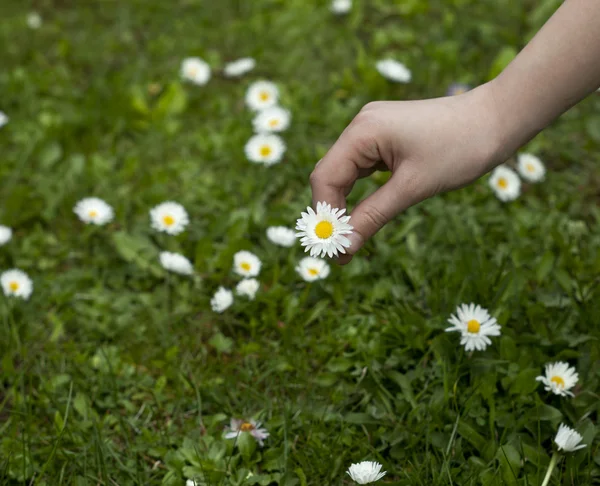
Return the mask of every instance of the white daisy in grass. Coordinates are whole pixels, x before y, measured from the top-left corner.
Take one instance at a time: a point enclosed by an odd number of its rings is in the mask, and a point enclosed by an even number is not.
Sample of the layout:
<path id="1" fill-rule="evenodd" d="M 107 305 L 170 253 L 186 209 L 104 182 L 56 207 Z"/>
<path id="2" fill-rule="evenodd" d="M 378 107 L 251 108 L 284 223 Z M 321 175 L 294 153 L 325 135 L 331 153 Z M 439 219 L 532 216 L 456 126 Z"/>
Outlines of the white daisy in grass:
<path id="1" fill-rule="evenodd" d="M 386 471 L 382 472 L 381 473 L 382 465 L 376 462 L 370 461 L 363 461 L 363 462 L 352 464 L 346 472 L 352 479 L 354 481 L 359 484 L 368 484 L 380 480 L 386 473 Z"/>
<path id="2" fill-rule="evenodd" d="M 346 248 L 351 246 L 350 240 L 345 236 L 352 233 L 353 227 L 348 223 L 351 217 L 347 215 L 343 216 L 347 209 L 332 208 L 331 205 L 324 202 L 318 202 L 316 212 L 311 207 L 307 207 L 307 212 L 301 212 L 302 217 L 297 220 L 296 229 L 297 231 L 296 236 L 300 239 L 302 246 L 306 246 L 305 251 L 310 253 L 311 256 L 327 256 L 331 257 L 338 256 L 339 253 L 346 254 Z"/>
<path id="3" fill-rule="evenodd" d="M 226 289 L 223 287 L 219 287 L 215 294 L 213 296 L 210 302 L 212 310 L 215 312 L 220 313 L 224 312 L 227 309 L 233 304 L 233 294 L 231 290 Z"/>
<path id="4" fill-rule="evenodd" d="M 0 285 L 1 285 L 5 296 L 10 297 L 17 297 L 26 300 L 29 298 L 33 290 L 33 285 L 32 281 L 26 273 L 17 269 L 13 269 L 3 272 L 0 276 Z"/>
<path id="5" fill-rule="evenodd" d="M 256 255 L 248 251 L 238 251 L 234 256 L 234 260 L 233 269 L 235 273 L 245 278 L 257 276 L 260 272 L 262 262 Z"/>
<path id="6" fill-rule="evenodd" d="M 239 282 L 236 287 L 236 291 L 237 295 L 248 297 L 250 300 L 254 300 L 256 294 L 260 287 L 259 281 L 253 278 L 245 279 Z"/>
<path id="7" fill-rule="evenodd" d="M 159 231 L 165 232 L 171 235 L 177 235 L 184 231 L 189 222 L 189 217 L 187 212 L 181 204 L 172 201 L 168 201 L 160 204 L 150 210 L 151 227 Z"/>
<path id="8" fill-rule="evenodd" d="M 188 479 L 186 482 L 186 486 L 199 486 L 203 483 L 200 482 L 197 482 L 191 479 Z"/>
<path id="9" fill-rule="evenodd" d="M 251 109 L 257 111 L 271 107 L 277 104 L 279 96 L 279 91 L 277 87 L 274 83 L 267 81 L 258 81 L 249 86 L 245 98 L 247 106 Z"/>
<path id="10" fill-rule="evenodd" d="M 267 166 L 270 166 L 281 161 L 286 149 L 285 143 L 278 135 L 272 134 L 261 134 L 263 133 L 252 136 L 245 145 L 245 153 L 248 160 L 255 163 L 261 163 Z"/>
<path id="11" fill-rule="evenodd" d="M 269 433 L 266 429 L 261 427 L 261 423 L 254 420 L 247 421 L 239 419 L 234 419 L 232 418 L 228 427 L 226 427 L 225 439 L 235 439 L 242 433 L 249 433 L 258 443 L 261 447 L 264 445 L 264 441 L 269 437 Z"/>
<path id="12" fill-rule="evenodd" d="M 522 178 L 529 182 L 539 182 L 544 179 L 546 171 L 544 164 L 537 156 L 527 153 L 522 153 L 517 156 L 517 168 Z"/>
<path id="13" fill-rule="evenodd" d="M 190 57 L 183 60 L 182 62 L 180 71 L 182 78 L 196 85 L 204 85 L 209 81 L 211 74 L 210 66 L 203 60 L 197 57 Z"/>
<path id="14" fill-rule="evenodd" d="M 296 242 L 296 236 L 294 230 L 283 226 L 275 226 L 267 228 L 266 233 L 268 239 L 273 243 L 280 246 L 288 248 L 292 247 Z"/>
<path id="15" fill-rule="evenodd" d="M 114 216 L 114 209 L 102 199 L 94 197 L 89 198 L 85 198 L 77 202 L 73 209 L 74 213 L 78 216 L 81 221 L 87 224 L 104 225 L 113 220 Z"/>
<path id="16" fill-rule="evenodd" d="M 510 168 L 500 165 L 492 173 L 489 180 L 489 184 L 497 197 L 504 202 L 512 201 L 519 197 L 521 190 L 521 182 L 517 174 Z"/>
<path id="17" fill-rule="evenodd" d="M 0 246 L 1 246 L 9 242 L 12 238 L 12 233 L 13 233 L 11 228 L 3 225 L 0 225 Z"/>
<path id="18" fill-rule="evenodd" d="M 545 364 L 545 376 L 540 376 L 536 377 L 536 381 L 542 382 L 546 391 L 550 391 L 556 395 L 565 396 L 574 396 L 570 390 L 574 387 L 578 380 L 578 374 L 574 367 L 570 367 L 568 363 L 564 362 L 557 362 L 553 363 Z"/>
<path id="19" fill-rule="evenodd" d="M 193 266 L 189 259 L 182 255 L 178 253 L 164 251 L 159 254 L 159 259 L 162 266 L 165 269 L 172 272 L 183 275 L 189 275 L 193 274 Z"/>
<path id="20" fill-rule="evenodd" d="M 35 12 L 31 12 L 27 15 L 26 22 L 28 26 L 28 27 L 35 30 L 40 28 L 42 24 L 42 18 L 39 13 Z"/>
<path id="21" fill-rule="evenodd" d="M 342 15 L 346 14 L 351 10 L 352 4 L 352 0 L 332 0 L 330 7 L 331 12 L 337 15 Z"/>
<path id="22" fill-rule="evenodd" d="M 573 452 L 586 447 L 586 444 L 580 444 L 583 438 L 578 432 L 574 430 L 563 424 L 560 424 L 559 429 L 555 438 L 554 441 L 557 445 L 559 450 L 563 450 L 566 452 Z"/>
<path id="23" fill-rule="evenodd" d="M 327 262 L 321 259 L 312 257 L 302 258 L 296 267 L 296 271 L 305 281 L 310 282 L 327 278 L 330 272 L 330 268 Z"/>
<path id="24" fill-rule="evenodd" d="M 267 108 L 258 112 L 253 121 L 254 130 L 258 133 L 279 132 L 285 131 L 290 126 L 291 116 L 290 111 L 279 106 L 272 106 L 274 107 Z"/>
<path id="25" fill-rule="evenodd" d="M 0 128 L 7 124 L 9 122 L 9 118 L 4 112 L 0 111 Z"/>
<path id="26" fill-rule="evenodd" d="M 256 60 L 250 57 L 244 57 L 246 58 L 241 58 L 226 64 L 223 70 L 223 73 L 225 76 L 230 78 L 239 77 L 251 71 L 255 68 L 256 64 Z"/>
<path id="27" fill-rule="evenodd" d="M 393 59 L 386 59 L 376 62 L 376 68 L 382 76 L 391 81 L 401 83 L 409 83 L 412 78 L 411 72 L 404 64 Z"/>
<path id="28" fill-rule="evenodd" d="M 499 336 L 501 327 L 497 322 L 495 318 L 491 317 L 487 310 L 478 305 L 472 304 L 462 304 L 456 308 L 456 315 L 452 315 L 448 321 L 452 326 L 446 329 L 446 332 L 450 332 L 457 331 L 461 333 L 461 339 L 460 344 L 465 346 L 466 351 L 478 350 L 483 351 L 491 344 L 490 336 Z"/>

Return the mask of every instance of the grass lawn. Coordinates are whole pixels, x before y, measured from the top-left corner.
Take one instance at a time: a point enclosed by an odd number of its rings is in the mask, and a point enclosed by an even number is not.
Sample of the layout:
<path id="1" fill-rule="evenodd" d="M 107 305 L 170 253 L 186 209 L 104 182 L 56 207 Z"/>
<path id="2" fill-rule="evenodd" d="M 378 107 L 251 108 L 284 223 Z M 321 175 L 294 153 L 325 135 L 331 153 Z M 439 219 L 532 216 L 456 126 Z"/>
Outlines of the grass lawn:
<path id="1" fill-rule="evenodd" d="M 312 169 L 363 105 L 372 100 L 442 97 L 453 81 L 478 85 L 494 77 L 554 11 L 561 1 L 357 0 L 348 16 L 334 16 L 325 0 L 2 0 L 0 7 L 0 109 L 11 119 L 0 131 L 0 223 L 13 228 L 13 239 L 0 248 L 0 271 L 18 267 L 31 277 L 35 288 L 29 300 L 0 297 L 0 485 L 182 485 L 192 477 L 201 485 L 354 485 L 345 471 L 353 462 L 377 460 L 387 472 L 381 485 L 540 485 L 556 446 L 552 442 L 561 421 L 579 431 L 587 448 L 561 456 L 550 485 L 600 485 L 600 151 L 600 95 L 591 95 L 524 148 L 544 160 L 548 172 L 542 184 L 524 184 L 520 198 L 510 203 L 499 202 L 484 179 L 467 188 L 429 200 L 406 211 L 371 240 L 348 267 L 332 266 L 328 278 L 308 284 L 294 270 L 304 251 L 274 246 L 265 236 L 267 226 L 292 226 L 311 200 L 308 178 Z M 282 134 L 288 149 L 282 162 L 269 167 L 248 162 L 243 147 L 252 134 L 252 113 L 243 102 L 248 85 L 261 78 L 275 82 L 292 117 L 291 128 Z M 461 302 L 482 304 L 498 320 L 503 332 L 486 351 L 464 352 L 458 334 L 443 332 L 451 315 Z M 232 272 L 233 254 L 247 249 L 263 260 L 256 300 L 239 297 L 223 314 L 211 311 L 210 299 L 219 287 L 234 288 L 241 278 Z M 167 199 L 183 204 L 191 219 L 186 231 L 174 237 L 150 228 L 148 210 Z M 549 394 L 535 378 L 553 361 L 566 361 L 580 373 L 573 398 Z M 114 206 L 115 220 L 106 226 L 84 225 L 72 211 L 78 199 L 97 196 Z M 212 65 L 212 79 L 198 87 L 179 78 L 182 59 L 198 55 Z M 270 434 L 261 448 L 247 432 L 236 440 L 223 438 L 231 418 L 260 421 Z M 393 57 L 412 69 L 412 83 L 387 82 L 375 69 L 377 59 Z M 182 253 L 194 263 L 194 277 L 166 274 L 157 257 L 164 250 Z M 224 63 L 246 55 L 256 58 L 257 69 L 237 80 L 222 76 Z M 358 183 L 349 199 L 350 207 L 387 180 L 380 173 Z M 38 30 L 27 27 L 27 14 L 36 10 L 44 20 Z"/>

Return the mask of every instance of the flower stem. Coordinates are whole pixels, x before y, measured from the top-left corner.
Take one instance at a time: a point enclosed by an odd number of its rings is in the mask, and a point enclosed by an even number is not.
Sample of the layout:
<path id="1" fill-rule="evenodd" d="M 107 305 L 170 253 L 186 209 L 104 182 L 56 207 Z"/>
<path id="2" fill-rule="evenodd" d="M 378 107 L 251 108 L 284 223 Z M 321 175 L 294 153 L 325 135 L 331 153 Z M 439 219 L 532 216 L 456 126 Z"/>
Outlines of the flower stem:
<path id="1" fill-rule="evenodd" d="M 542 484 L 542 486 L 547 486 L 549 483 L 553 470 L 556 465 L 558 458 L 558 454 L 559 453 L 555 452 L 554 453 L 549 464 L 547 472 Z"/>

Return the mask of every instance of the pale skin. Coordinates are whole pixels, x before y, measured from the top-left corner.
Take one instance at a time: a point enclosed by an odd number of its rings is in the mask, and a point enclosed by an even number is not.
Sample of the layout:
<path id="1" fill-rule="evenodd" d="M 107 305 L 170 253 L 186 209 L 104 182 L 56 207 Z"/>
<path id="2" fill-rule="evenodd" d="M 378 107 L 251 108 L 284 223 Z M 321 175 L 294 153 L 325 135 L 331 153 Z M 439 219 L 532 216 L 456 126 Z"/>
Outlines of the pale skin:
<path id="1" fill-rule="evenodd" d="M 365 242 L 394 217 L 409 207 L 437 194 L 466 186 L 503 162 L 565 111 L 598 88 L 600 84 L 600 0 L 566 0 L 538 33 L 497 78 L 462 95 L 418 101 L 385 101 L 368 103 L 358 114 L 315 168 L 310 178 L 314 207 L 318 201 L 326 201 L 334 207 L 346 207 L 346 198 L 357 180 L 379 170 L 390 170 L 392 174 L 388 182 L 357 205 L 351 213 L 354 231 L 350 238 L 353 245 L 338 260 L 340 264 L 348 263 Z"/>

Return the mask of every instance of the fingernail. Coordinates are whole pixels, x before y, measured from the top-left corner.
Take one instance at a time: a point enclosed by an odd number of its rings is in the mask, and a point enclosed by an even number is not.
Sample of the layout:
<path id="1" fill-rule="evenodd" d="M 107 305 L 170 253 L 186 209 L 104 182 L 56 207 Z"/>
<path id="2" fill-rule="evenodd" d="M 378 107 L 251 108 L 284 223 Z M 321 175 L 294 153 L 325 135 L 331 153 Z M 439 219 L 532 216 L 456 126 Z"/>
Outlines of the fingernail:
<path id="1" fill-rule="evenodd" d="M 360 234 L 356 232 L 352 232 L 348 237 L 350 241 L 351 245 L 348 250 L 349 250 L 348 253 L 353 254 L 354 254 L 361 248 L 364 243 L 364 239 L 363 238 Z"/>

